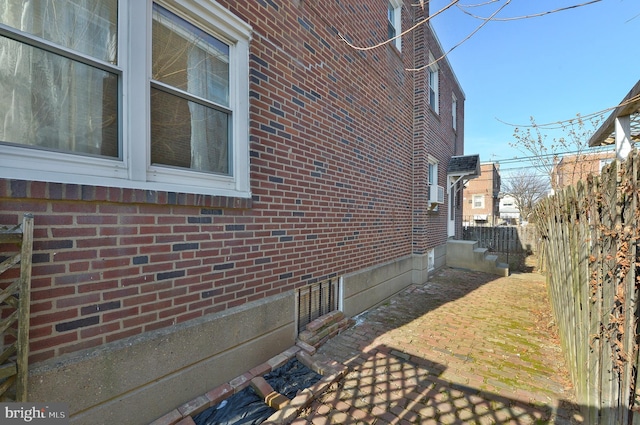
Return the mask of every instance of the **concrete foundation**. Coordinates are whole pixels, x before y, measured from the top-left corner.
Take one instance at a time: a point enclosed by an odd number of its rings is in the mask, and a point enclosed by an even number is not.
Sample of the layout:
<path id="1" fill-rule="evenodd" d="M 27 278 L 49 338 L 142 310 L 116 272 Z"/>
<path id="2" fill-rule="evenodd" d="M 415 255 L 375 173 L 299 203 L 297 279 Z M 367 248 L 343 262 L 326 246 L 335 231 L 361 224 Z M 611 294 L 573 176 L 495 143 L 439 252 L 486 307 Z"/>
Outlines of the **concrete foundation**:
<path id="1" fill-rule="evenodd" d="M 107 423 L 135 425 L 147 424 L 174 408 L 242 374 L 293 345 L 295 341 L 295 293 L 291 292 L 172 327 L 130 338 L 95 349 L 60 357 L 32 366 L 29 379 L 29 400 L 35 402 L 63 402 L 69 404 L 72 425 Z M 427 255 L 410 255 L 391 262 L 355 272 L 343 277 L 343 311 L 346 316 L 352 317 L 380 303 L 412 283 L 423 283 L 428 280 Z M 435 268 L 444 266 L 446 247 L 442 246 L 435 250 Z"/>
<path id="2" fill-rule="evenodd" d="M 58 357 L 52 362 L 41 363 L 29 372 L 29 401 L 64 402 L 70 405 L 71 425 L 105 423 L 134 425 L 149 423 L 169 410 L 239 375 L 293 345 L 295 337 L 293 293 L 288 293 L 170 328 L 104 346 L 99 349 L 86 351 L 79 355 Z"/>
<path id="3" fill-rule="evenodd" d="M 352 317 L 379 303 L 412 283 L 413 260 L 412 256 L 407 256 L 393 262 L 369 268 L 343 276 L 343 288 L 344 294 L 343 303 L 343 311 L 347 317 Z"/>

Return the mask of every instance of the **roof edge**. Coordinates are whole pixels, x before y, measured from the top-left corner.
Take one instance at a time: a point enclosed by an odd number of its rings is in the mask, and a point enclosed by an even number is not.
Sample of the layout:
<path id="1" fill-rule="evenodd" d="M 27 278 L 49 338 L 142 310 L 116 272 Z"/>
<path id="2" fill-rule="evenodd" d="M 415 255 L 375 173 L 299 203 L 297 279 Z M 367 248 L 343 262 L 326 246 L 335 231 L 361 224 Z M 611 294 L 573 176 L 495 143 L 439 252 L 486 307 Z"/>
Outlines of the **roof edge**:
<path id="1" fill-rule="evenodd" d="M 629 115 L 635 111 L 640 105 L 640 99 L 634 101 L 627 104 L 624 104 L 634 97 L 640 95 L 640 79 L 628 93 L 619 103 L 619 104 L 606 119 L 603 123 L 589 139 L 588 144 L 590 147 L 607 145 L 612 143 L 604 143 L 615 130 L 615 120 L 621 116 Z"/>

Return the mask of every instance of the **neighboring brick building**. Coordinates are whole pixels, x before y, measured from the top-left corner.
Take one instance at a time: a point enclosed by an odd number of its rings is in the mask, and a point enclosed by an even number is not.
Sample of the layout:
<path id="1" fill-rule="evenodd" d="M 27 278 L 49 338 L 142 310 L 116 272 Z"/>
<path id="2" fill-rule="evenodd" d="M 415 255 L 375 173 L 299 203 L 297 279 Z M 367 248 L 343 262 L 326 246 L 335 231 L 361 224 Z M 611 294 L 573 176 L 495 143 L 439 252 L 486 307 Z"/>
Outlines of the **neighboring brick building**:
<path id="1" fill-rule="evenodd" d="M 102 0 L 94 11 L 70 6 L 57 17 L 77 31 L 58 35 L 60 28 L 27 13 L 14 1 L 0 17 L 0 46 L 5 53 L 0 78 L 17 84 L 0 86 L 1 97 L 14 99 L 0 108 L 0 224 L 16 224 L 24 211 L 35 214 L 31 320 L 31 401 L 69 402 L 73 423 L 144 423 L 257 365 L 295 343 L 297 290 L 332 277 L 341 281 L 339 307 L 348 317 L 360 313 L 413 282 L 424 283 L 431 268 L 443 265 L 446 239 L 461 232 L 462 210 L 449 197 L 448 160 L 463 153 L 464 95 L 446 59 L 418 71 L 410 71 L 440 57 L 443 51 L 427 23 L 395 42 L 370 51 L 354 51 L 338 35 L 358 45 L 372 45 L 419 22 L 429 13 L 408 0 L 350 0 L 162 1 Z"/>
<path id="2" fill-rule="evenodd" d="M 499 164 L 493 163 L 484 163 L 480 165 L 481 170 L 481 174 L 480 178 L 470 180 L 464 190 L 463 209 L 463 222 L 467 225 L 497 225 L 499 217 L 499 197 L 501 184 L 501 180 L 499 170 Z"/>
<path id="3" fill-rule="evenodd" d="M 554 187 L 558 189 L 564 187 L 574 185 L 580 180 L 584 180 L 590 174 L 599 175 L 603 167 L 614 160 L 616 155 L 614 151 L 590 153 L 571 155 L 564 155 L 553 168 L 551 177 L 554 183 Z"/>

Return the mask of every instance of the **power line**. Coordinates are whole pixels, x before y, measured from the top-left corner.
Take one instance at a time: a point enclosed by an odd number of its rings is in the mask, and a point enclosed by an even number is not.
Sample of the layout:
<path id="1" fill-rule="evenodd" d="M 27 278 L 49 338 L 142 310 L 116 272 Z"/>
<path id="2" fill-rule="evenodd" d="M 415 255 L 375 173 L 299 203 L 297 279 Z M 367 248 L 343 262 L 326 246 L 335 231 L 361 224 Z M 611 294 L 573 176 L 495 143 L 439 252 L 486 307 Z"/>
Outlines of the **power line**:
<path id="1" fill-rule="evenodd" d="M 428 22 L 433 18 L 442 13 L 448 9 L 454 6 L 460 0 L 453 0 L 453 1 L 435 13 L 420 21 L 408 29 L 395 36 L 377 44 L 371 46 L 367 46 L 363 47 L 357 46 L 352 43 L 348 41 L 346 37 L 339 33 L 338 34 L 341 40 L 347 44 L 351 48 L 358 51 L 366 51 L 378 48 L 385 45 L 390 43 L 399 38 L 411 32 L 420 26 Z"/>
<path id="2" fill-rule="evenodd" d="M 503 22 L 508 21 L 519 20 L 532 18 L 539 17 L 554 13 L 568 10 L 596 3 L 603 0 L 593 0 L 583 3 L 560 8 L 554 10 L 546 11 L 538 13 L 506 18 L 494 18 L 490 17 L 488 18 L 482 17 L 472 14 L 463 8 L 483 6 L 481 5 L 475 5 L 467 6 L 458 4 L 457 7 L 464 13 L 476 19 L 485 20 L 499 21 Z"/>
<path id="3" fill-rule="evenodd" d="M 607 146 L 595 147 L 587 149 L 544 154 L 539 155 L 535 155 L 523 157 L 515 157 L 502 160 L 496 160 L 492 161 L 482 162 L 482 164 L 494 163 L 497 164 L 505 164 L 521 162 L 531 162 L 537 160 L 547 159 L 555 157 L 561 157 L 565 155 L 582 154 L 602 153 L 610 150 L 614 151 L 614 145 Z"/>
<path id="4" fill-rule="evenodd" d="M 424 65 L 420 67 L 412 69 L 408 69 L 407 71 L 420 71 L 429 67 L 438 62 L 446 57 L 454 50 L 468 40 L 487 24 L 489 22 L 511 2 L 511 0 L 506 0 L 506 2 L 497 9 L 490 17 L 486 19 L 476 28 L 464 38 L 459 42 L 438 58 L 432 62 Z"/>
<path id="5" fill-rule="evenodd" d="M 426 64 L 417 68 L 407 69 L 407 71 L 420 71 L 435 64 L 449 55 L 455 49 L 467 41 L 489 22 L 493 21 L 510 20 L 519 20 L 538 17 L 545 15 L 586 6 L 603 0 L 593 0 L 583 3 L 530 15 L 502 19 L 496 18 L 496 15 L 504 9 L 512 0 L 507 0 L 488 17 L 481 17 L 471 14 L 462 8 L 466 8 L 483 6 L 497 1 L 492 0 L 483 4 L 471 5 L 460 5 L 458 0 L 452 0 L 451 2 L 436 12 L 426 18 L 421 20 L 411 27 L 392 38 L 387 39 L 379 43 L 369 46 L 357 46 L 348 40 L 346 36 L 338 33 L 340 39 L 351 48 L 357 51 L 367 51 L 381 47 L 395 41 L 397 39 L 413 31 L 417 28 L 427 23 L 433 18 L 451 8 L 455 5 L 462 12 L 482 21 L 484 21 L 459 42 L 432 62 Z M 424 0 L 419 0 L 418 6 L 424 8 Z"/>
<path id="6" fill-rule="evenodd" d="M 609 112 L 621 107 L 631 104 L 640 100 L 640 94 L 638 94 L 614 106 L 613 106 L 594 112 L 584 115 L 579 114 L 574 118 L 557 121 L 543 124 L 539 124 L 532 122 L 532 124 L 517 124 L 509 123 L 498 118 L 496 120 L 504 124 L 512 127 L 531 128 L 536 128 L 546 130 L 554 130 L 563 129 L 577 121 L 589 121 L 602 116 Z"/>

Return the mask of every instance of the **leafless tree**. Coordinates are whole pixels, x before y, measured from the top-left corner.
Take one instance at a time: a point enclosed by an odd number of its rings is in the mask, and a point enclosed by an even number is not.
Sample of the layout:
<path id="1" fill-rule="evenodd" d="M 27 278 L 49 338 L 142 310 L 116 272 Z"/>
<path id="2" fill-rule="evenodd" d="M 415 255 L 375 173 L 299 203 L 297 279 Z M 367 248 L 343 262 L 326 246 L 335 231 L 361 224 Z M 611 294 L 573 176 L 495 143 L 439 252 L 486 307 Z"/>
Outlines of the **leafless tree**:
<path id="1" fill-rule="evenodd" d="M 549 191 L 549 184 L 545 176 L 541 175 L 530 169 L 525 169 L 514 172 L 502 180 L 502 192 L 513 197 L 514 201 L 520 212 L 522 219 L 528 220 L 534 207 L 538 201 L 546 196 Z"/>
<path id="2" fill-rule="evenodd" d="M 587 154 L 591 153 L 588 144 L 589 139 L 601 121 L 601 115 L 592 115 L 585 119 L 577 114 L 576 118 L 549 124 L 537 124 L 532 116 L 531 125 L 516 127 L 514 133 L 515 142 L 511 143 L 511 146 L 530 156 L 532 166 L 549 177 L 549 183 L 552 189 L 557 190 L 562 186 L 557 177 L 558 171 L 558 165 L 565 154 L 570 153 L 571 158 L 562 165 L 562 172 L 566 180 L 571 181 L 577 180 L 587 174 L 586 164 Z M 548 135 L 549 131 L 556 133 L 559 131 L 565 135 L 549 140 Z"/>

